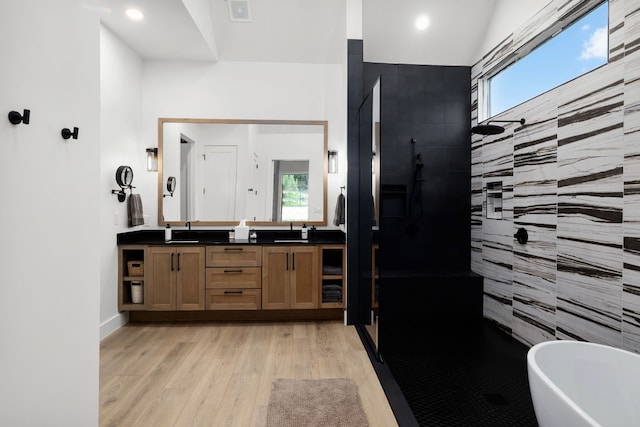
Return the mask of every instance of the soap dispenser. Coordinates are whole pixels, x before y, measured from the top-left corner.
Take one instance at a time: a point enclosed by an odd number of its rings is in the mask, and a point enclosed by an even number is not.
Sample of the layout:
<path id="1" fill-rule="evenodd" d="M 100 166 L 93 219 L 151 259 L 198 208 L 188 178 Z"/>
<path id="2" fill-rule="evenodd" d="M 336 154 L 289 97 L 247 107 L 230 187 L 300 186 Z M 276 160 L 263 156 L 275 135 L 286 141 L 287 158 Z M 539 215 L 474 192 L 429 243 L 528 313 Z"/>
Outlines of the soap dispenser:
<path id="1" fill-rule="evenodd" d="M 308 230 L 306 224 L 303 224 L 301 231 L 301 238 L 304 240 L 308 239 Z"/>
<path id="2" fill-rule="evenodd" d="M 171 241 L 172 237 L 172 230 L 169 223 L 168 225 L 167 223 L 165 230 L 165 241 Z"/>

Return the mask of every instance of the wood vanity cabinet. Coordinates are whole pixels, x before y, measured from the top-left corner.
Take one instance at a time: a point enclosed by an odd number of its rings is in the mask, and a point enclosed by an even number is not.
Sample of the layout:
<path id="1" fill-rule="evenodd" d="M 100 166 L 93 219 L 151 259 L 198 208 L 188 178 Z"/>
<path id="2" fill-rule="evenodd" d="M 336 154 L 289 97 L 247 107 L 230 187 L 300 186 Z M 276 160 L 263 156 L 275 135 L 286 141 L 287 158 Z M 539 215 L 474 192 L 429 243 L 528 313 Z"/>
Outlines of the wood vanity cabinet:
<path id="1" fill-rule="evenodd" d="M 343 308 L 346 294 L 346 248 L 344 244 L 306 244 L 302 245 L 252 244 L 226 244 L 203 246 L 193 245 L 177 246 L 157 244 L 119 244 L 118 277 L 118 306 L 120 311 L 198 311 L 328 309 Z"/>
<path id="2" fill-rule="evenodd" d="M 318 246 L 264 246 L 262 250 L 262 309 L 314 309 L 319 307 L 318 300 L 319 293 Z"/>
<path id="3" fill-rule="evenodd" d="M 196 246 L 173 247 L 157 246 L 151 246 L 147 248 L 146 265 L 145 297 L 147 310 L 158 310 L 162 311 L 177 310 L 205 310 L 205 248 Z"/>
<path id="4" fill-rule="evenodd" d="M 262 303 L 261 247 L 253 245 L 230 245 L 228 246 L 207 246 L 206 251 L 206 310 L 260 310 Z"/>

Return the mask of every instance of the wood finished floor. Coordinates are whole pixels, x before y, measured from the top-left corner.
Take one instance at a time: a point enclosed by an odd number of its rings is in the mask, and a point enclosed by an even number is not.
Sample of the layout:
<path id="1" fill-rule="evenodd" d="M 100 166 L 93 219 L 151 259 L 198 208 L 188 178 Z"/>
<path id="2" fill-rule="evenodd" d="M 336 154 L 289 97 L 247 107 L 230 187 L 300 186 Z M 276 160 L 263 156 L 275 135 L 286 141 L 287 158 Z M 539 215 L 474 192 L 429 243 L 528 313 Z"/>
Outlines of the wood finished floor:
<path id="1" fill-rule="evenodd" d="M 128 324 L 103 341 L 100 352 L 100 426 L 265 426 L 271 383 L 278 378 L 306 379 L 335 378 L 352 378 L 356 383 L 370 426 L 398 426 L 375 373 L 354 327 L 331 321 L 326 322 L 272 323 L 226 323 Z"/>

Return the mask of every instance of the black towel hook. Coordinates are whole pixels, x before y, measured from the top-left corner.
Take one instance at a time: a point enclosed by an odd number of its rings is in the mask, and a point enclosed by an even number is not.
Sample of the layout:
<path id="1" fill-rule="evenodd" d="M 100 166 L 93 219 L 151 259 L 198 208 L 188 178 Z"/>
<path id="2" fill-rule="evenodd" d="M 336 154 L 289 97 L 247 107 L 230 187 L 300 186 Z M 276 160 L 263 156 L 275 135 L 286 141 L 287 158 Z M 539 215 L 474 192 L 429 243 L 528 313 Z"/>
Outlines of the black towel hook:
<path id="1" fill-rule="evenodd" d="M 61 134 L 62 138 L 66 140 L 67 139 L 72 138 L 75 140 L 79 139 L 78 138 L 79 127 L 74 127 L 72 132 L 69 128 L 64 128 L 61 130 Z"/>
<path id="2" fill-rule="evenodd" d="M 123 187 L 123 189 L 117 190 L 111 190 L 112 194 L 116 194 L 119 202 L 124 202 L 126 198 L 126 194 Z"/>
<path id="3" fill-rule="evenodd" d="M 8 113 L 8 118 L 11 123 L 15 125 L 22 123 L 25 124 L 29 124 L 30 120 L 30 110 L 28 109 L 24 109 L 22 114 L 16 111 L 12 111 Z"/>
<path id="4" fill-rule="evenodd" d="M 117 194 L 118 201 L 123 203 L 126 199 L 126 194 L 125 190 L 128 189 L 130 190 L 130 195 L 132 195 L 132 189 L 136 188 L 135 186 L 129 185 L 127 186 L 122 186 L 120 190 L 111 190 L 112 195 L 113 194 Z"/>
<path id="5" fill-rule="evenodd" d="M 345 191 L 345 186 L 341 186 L 340 189 L 341 194 L 343 194 L 344 189 Z"/>

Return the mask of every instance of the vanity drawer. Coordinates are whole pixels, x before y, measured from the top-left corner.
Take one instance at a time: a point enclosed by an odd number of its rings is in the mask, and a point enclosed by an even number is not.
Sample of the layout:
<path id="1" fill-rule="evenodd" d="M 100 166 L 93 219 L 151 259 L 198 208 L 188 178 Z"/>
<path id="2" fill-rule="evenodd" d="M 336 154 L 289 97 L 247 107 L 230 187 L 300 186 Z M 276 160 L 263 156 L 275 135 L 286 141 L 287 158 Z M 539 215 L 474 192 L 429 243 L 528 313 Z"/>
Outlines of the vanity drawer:
<path id="1" fill-rule="evenodd" d="M 261 289 L 213 289 L 211 290 L 206 290 L 206 310 L 261 310 Z"/>
<path id="2" fill-rule="evenodd" d="M 206 267 L 234 267 L 257 266 L 261 266 L 261 247 L 256 245 L 255 246 L 247 245 L 232 245 L 228 246 L 206 246 Z"/>
<path id="3" fill-rule="evenodd" d="M 207 289 L 213 289 L 240 288 L 244 289 L 249 288 L 261 288 L 262 273 L 260 267 L 216 267 L 212 268 L 206 268 L 206 277 L 205 281 Z"/>

